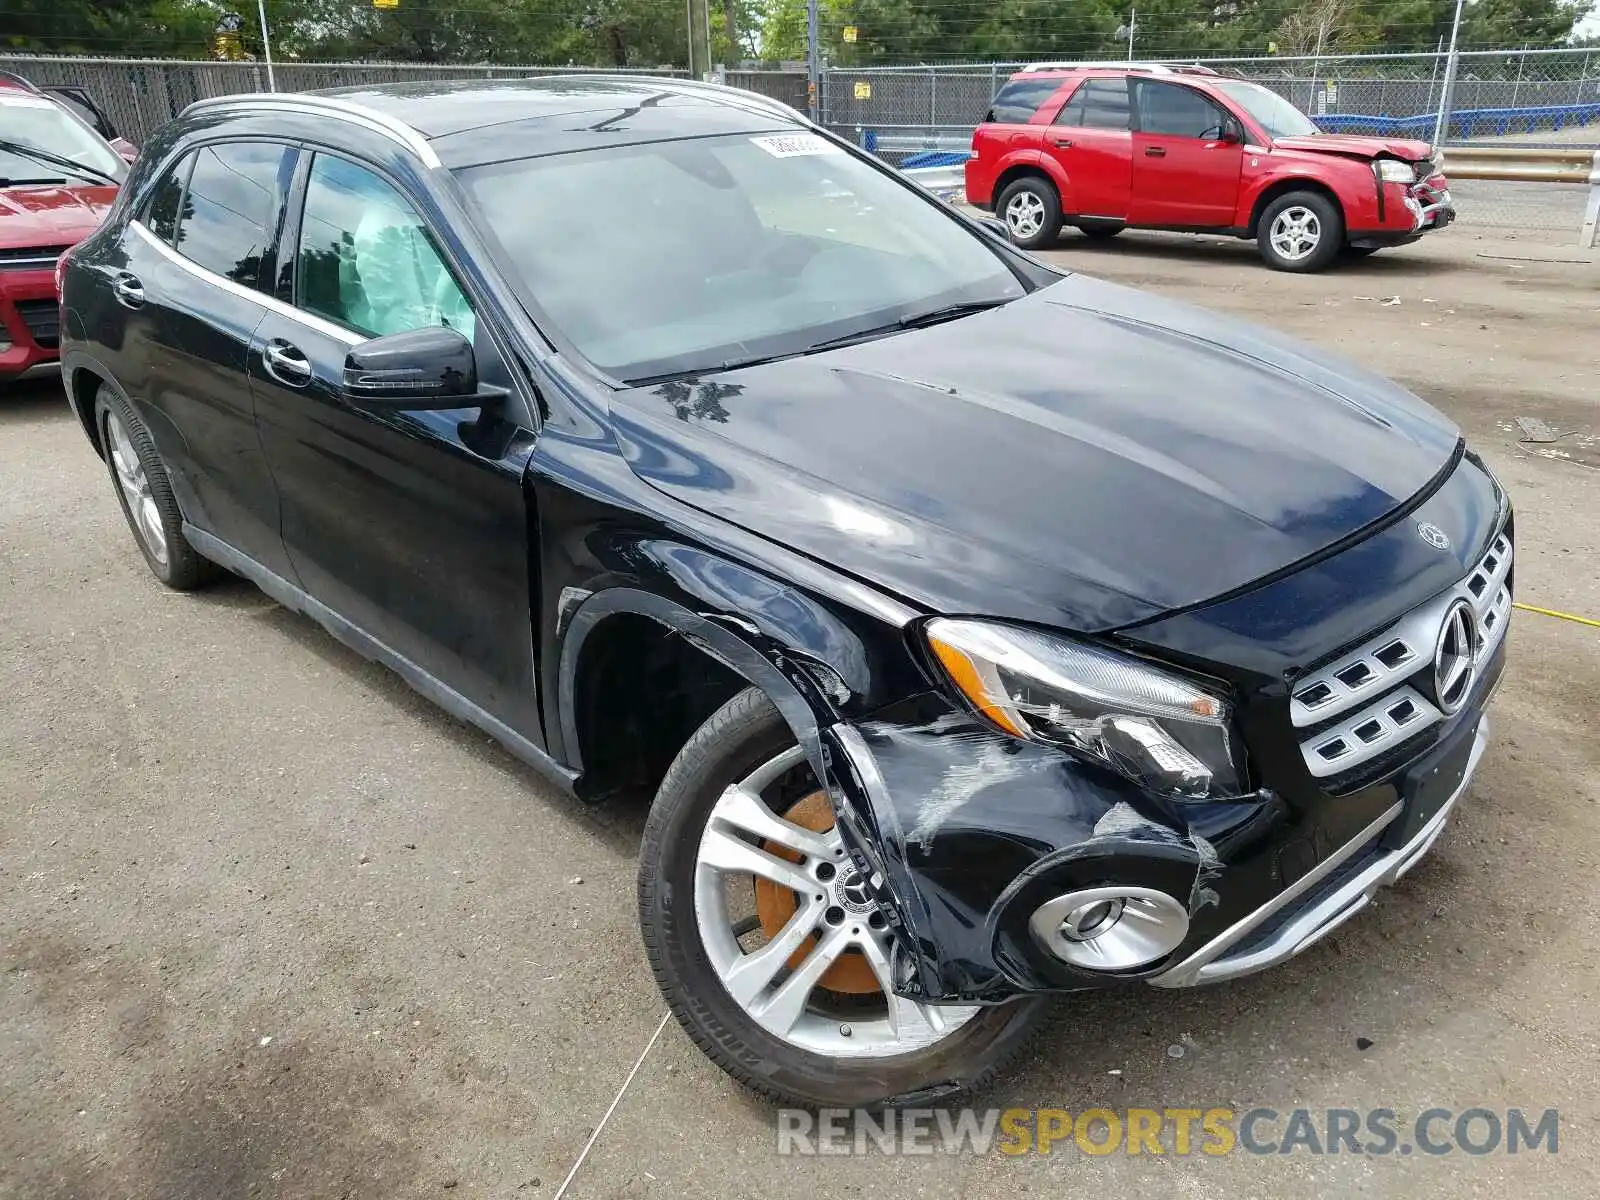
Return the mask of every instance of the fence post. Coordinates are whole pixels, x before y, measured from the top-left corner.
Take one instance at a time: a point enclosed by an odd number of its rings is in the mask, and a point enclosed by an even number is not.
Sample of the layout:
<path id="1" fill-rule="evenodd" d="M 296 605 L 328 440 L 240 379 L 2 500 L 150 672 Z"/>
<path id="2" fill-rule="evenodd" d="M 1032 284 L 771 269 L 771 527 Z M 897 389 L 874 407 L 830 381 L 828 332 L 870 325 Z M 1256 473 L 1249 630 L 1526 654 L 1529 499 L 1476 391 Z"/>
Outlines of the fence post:
<path id="1" fill-rule="evenodd" d="M 929 122 L 930 126 L 938 126 L 937 103 L 937 68 L 930 66 L 928 70 L 929 76 L 929 95 L 930 99 Z"/>
<path id="2" fill-rule="evenodd" d="M 1456 0 L 1454 17 L 1450 37 L 1449 56 L 1446 62 L 1444 82 L 1442 87 L 1433 143 L 1436 148 L 1441 145 L 1448 132 L 1449 111 L 1453 93 L 1458 62 L 1457 47 L 1463 8 L 1463 0 Z"/>
<path id="3" fill-rule="evenodd" d="M 807 0 L 807 48 L 808 100 L 809 116 L 814 123 L 820 120 L 820 64 L 818 34 L 818 0 Z"/>

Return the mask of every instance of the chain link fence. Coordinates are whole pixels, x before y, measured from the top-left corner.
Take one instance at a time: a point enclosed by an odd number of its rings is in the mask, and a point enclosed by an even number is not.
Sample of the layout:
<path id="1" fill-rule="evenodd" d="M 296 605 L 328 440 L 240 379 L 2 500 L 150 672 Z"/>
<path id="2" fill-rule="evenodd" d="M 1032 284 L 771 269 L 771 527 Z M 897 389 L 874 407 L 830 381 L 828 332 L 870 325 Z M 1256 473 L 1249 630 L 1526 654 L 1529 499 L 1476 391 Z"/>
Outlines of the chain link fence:
<path id="1" fill-rule="evenodd" d="M 1184 59 L 1229 75 L 1251 79 L 1277 91 L 1314 118 L 1333 117 L 1343 131 L 1368 133 L 1391 132 L 1385 126 L 1403 118 L 1428 126 L 1422 137 L 1429 139 L 1445 84 L 1447 54 Z M 1510 133 L 1564 132 L 1573 128 L 1587 129 L 1589 142 L 1600 144 L 1600 113 L 1586 115 L 1556 111 L 1600 105 L 1600 50 L 1460 53 L 1446 141 Z M 833 128 L 944 127 L 969 129 L 981 119 L 994 93 L 1024 62 L 906 67 L 832 68 L 823 73 L 821 120 Z M 1476 117 L 1471 114 L 1508 110 L 1551 110 L 1518 118 Z"/>
<path id="2" fill-rule="evenodd" d="M 138 144 L 190 104 L 202 98 L 270 90 L 264 63 L 0 55 L 0 69 L 45 86 L 75 85 L 85 89 L 121 135 Z M 273 77 L 278 91 L 300 91 L 366 84 L 449 79 L 513 78 L 568 73 L 621 73 L 608 68 L 532 66 L 279 62 L 273 64 Z M 683 72 L 630 70 L 628 74 L 679 75 Z M 805 81 L 802 75 L 799 92 L 804 105 Z"/>

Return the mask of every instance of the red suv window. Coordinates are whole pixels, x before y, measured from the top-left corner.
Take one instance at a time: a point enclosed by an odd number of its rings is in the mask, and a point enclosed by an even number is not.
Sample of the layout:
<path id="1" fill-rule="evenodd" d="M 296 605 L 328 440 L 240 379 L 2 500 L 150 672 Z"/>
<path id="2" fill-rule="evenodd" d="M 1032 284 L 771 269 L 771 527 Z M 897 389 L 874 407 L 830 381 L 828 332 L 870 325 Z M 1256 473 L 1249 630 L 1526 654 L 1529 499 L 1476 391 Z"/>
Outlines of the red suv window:
<path id="1" fill-rule="evenodd" d="M 1027 124 L 1042 104 L 1057 91 L 1063 81 L 1059 78 L 1024 77 L 1011 80 L 996 95 L 985 118 L 985 122 L 1005 124 Z"/>
<path id="2" fill-rule="evenodd" d="M 1092 78 L 1084 82 L 1074 93 L 1057 118 L 1056 124 L 1119 130 L 1129 130 L 1130 105 L 1126 78 Z"/>

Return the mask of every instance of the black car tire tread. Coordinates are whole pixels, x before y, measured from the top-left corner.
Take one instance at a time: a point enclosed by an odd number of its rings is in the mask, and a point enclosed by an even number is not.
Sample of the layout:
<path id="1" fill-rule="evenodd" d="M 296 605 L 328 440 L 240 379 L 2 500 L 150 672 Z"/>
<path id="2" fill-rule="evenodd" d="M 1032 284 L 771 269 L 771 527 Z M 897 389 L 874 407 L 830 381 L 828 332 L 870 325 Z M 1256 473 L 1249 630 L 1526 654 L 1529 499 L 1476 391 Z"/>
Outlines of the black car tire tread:
<path id="1" fill-rule="evenodd" d="M 1338 258 L 1345 244 L 1345 221 L 1339 205 L 1318 191 L 1294 191 L 1275 198 L 1261 214 L 1257 232 L 1258 247 L 1265 263 L 1272 269 L 1297 273 L 1312 273 L 1325 269 Z M 1271 245 L 1270 234 L 1272 222 L 1281 210 L 1295 206 L 1303 206 L 1315 212 L 1323 229 L 1323 237 L 1316 250 L 1304 259 L 1296 261 L 1281 258 Z"/>
<path id="2" fill-rule="evenodd" d="M 1049 247 L 1059 239 L 1063 219 L 1059 194 L 1053 183 L 1042 175 L 1029 174 L 1013 181 L 999 194 L 994 209 L 995 213 L 1004 223 L 1006 206 L 1014 195 L 1024 190 L 1031 191 L 1042 201 L 1046 215 L 1038 233 L 1029 238 L 1020 239 L 1012 234 L 1007 222 L 1007 235 L 1013 244 L 1031 250 Z"/>
<path id="3" fill-rule="evenodd" d="M 1023 1052 L 1046 1023 L 1052 1009 L 1046 997 L 1030 997 L 989 1009 L 933 1048 L 892 1058 L 838 1060 L 810 1053 L 773 1037 L 748 1016 L 724 989 L 704 950 L 693 913 L 693 880 L 700 830 L 723 788 L 795 742 L 794 736 L 773 702 L 757 687 L 741 692 L 713 714 L 684 745 L 660 786 L 644 830 L 638 884 L 641 930 L 650 966 L 675 1018 L 704 1053 L 741 1084 L 776 1104 L 852 1107 L 920 1103 L 981 1089 Z"/>
<path id="4" fill-rule="evenodd" d="M 180 591 L 192 590 L 211 582 L 222 574 L 222 569 L 199 554 L 182 534 L 183 517 L 172 492 L 169 477 L 148 430 L 124 395 L 111 383 L 103 383 L 96 391 L 95 425 L 102 448 L 107 446 L 106 415 L 114 412 L 126 432 L 145 474 L 152 498 L 160 515 L 167 544 L 167 563 L 163 566 L 152 557 L 129 509 L 108 448 L 104 456 L 114 492 L 135 541 L 152 573 L 167 587 Z"/>

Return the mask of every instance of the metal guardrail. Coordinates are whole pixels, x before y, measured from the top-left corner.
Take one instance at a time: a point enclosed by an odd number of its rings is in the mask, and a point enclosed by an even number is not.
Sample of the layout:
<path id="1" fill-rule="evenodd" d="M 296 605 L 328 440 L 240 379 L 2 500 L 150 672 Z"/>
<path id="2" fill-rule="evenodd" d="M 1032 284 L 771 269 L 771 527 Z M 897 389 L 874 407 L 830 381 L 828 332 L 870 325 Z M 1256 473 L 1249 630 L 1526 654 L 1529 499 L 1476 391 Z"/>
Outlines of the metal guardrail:
<path id="1" fill-rule="evenodd" d="M 901 173 L 927 190 L 952 203 L 964 203 L 964 167 L 960 165 L 938 165 L 934 166 L 902 167 Z"/>
<path id="2" fill-rule="evenodd" d="M 1449 179 L 1556 184 L 1587 184 L 1590 190 L 1579 238 L 1580 247 L 1592 247 L 1596 244 L 1597 228 L 1600 224 L 1600 151 L 1582 147 L 1567 149 L 1501 146 L 1474 146 L 1470 147 L 1447 147 L 1444 151 L 1444 171 Z"/>

